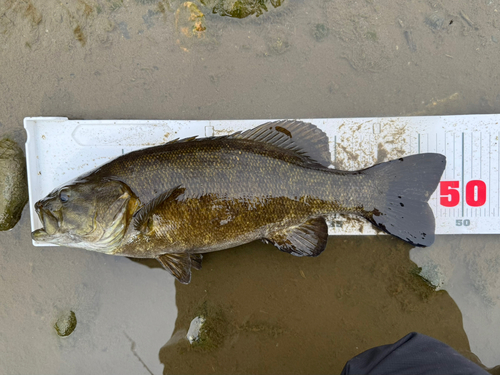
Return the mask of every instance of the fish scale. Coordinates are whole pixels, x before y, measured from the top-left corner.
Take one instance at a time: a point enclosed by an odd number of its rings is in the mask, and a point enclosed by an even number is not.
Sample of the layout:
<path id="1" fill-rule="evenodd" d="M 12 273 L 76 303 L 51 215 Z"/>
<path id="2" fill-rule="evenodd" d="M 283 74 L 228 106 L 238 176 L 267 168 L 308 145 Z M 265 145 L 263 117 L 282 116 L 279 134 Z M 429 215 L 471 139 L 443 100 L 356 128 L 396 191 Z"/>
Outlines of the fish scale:
<path id="1" fill-rule="evenodd" d="M 338 190 L 345 189 L 346 185 L 339 182 L 338 189 L 329 188 L 334 171 L 322 169 L 306 169 L 301 165 L 295 165 L 287 161 L 269 157 L 265 152 L 255 153 L 242 150 L 238 141 L 222 139 L 210 141 L 208 147 L 204 147 L 205 141 L 199 141 L 200 145 L 193 144 L 181 151 L 184 156 L 180 159 L 178 153 L 165 152 L 162 147 L 155 150 L 146 149 L 117 159 L 108 168 L 102 168 L 94 173 L 98 175 L 112 173 L 116 178 L 125 183 L 135 192 L 141 201 L 146 202 L 152 198 L 148 191 L 143 195 L 145 181 L 151 181 L 152 186 L 165 185 L 165 181 L 173 185 L 182 185 L 185 190 L 182 206 L 173 208 L 166 216 L 166 222 L 171 223 L 180 217 L 182 225 L 174 236 L 175 240 L 183 243 L 183 248 L 172 249 L 172 252 L 188 250 L 195 252 L 207 252 L 206 243 L 218 243 L 211 251 L 248 242 L 248 238 L 254 239 L 261 238 L 274 231 L 302 223 L 312 216 L 328 213 L 343 206 L 336 197 L 342 197 Z M 133 170 L 120 167 L 128 164 L 130 159 L 137 159 L 140 171 L 140 179 Z M 158 172 L 157 162 L 168 166 L 168 172 Z M 228 211 L 231 218 L 231 225 L 220 225 L 220 221 L 226 220 Z M 346 200 L 344 211 L 353 210 Z M 190 230 L 197 232 L 197 238 L 190 237 Z M 151 152 L 158 152 L 161 156 L 145 154 Z M 164 239 L 160 237 L 159 242 L 166 247 Z M 221 148 L 228 150 L 222 156 L 220 152 Z M 210 236 L 211 241 L 199 240 Z M 222 146 L 212 144 L 215 142 L 223 142 Z M 250 236 L 248 232 L 259 231 Z M 162 229 L 166 224 L 158 224 Z M 345 181 L 349 187 L 351 181 Z M 93 174 L 85 178 L 93 178 Z"/>

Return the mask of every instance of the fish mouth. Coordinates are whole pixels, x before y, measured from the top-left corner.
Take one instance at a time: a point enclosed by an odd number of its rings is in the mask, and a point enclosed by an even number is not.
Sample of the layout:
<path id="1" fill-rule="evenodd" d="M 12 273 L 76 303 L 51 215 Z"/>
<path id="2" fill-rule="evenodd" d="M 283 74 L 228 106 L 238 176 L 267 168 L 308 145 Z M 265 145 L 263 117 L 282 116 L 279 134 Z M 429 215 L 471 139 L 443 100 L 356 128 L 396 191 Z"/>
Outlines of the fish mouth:
<path id="1" fill-rule="evenodd" d="M 32 239 L 36 241 L 48 241 L 50 237 L 52 237 L 58 231 L 59 227 L 59 223 L 57 218 L 49 211 L 41 207 L 41 205 L 37 203 L 36 206 L 36 211 L 43 226 L 43 227 L 32 232 Z"/>

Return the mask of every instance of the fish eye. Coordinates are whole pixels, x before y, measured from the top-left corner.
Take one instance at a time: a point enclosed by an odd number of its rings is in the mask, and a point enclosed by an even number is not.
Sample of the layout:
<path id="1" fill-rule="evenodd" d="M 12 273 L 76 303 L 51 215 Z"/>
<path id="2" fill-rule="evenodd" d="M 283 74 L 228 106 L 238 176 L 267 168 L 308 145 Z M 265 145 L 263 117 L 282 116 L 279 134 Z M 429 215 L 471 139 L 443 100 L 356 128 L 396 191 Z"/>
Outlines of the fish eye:
<path id="1" fill-rule="evenodd" d="M 62 203 L 65 203 L 69 201 L 69 197 L 68 194 L 63 191 L 61 191 L 59 195 L 59 198 Z"/>

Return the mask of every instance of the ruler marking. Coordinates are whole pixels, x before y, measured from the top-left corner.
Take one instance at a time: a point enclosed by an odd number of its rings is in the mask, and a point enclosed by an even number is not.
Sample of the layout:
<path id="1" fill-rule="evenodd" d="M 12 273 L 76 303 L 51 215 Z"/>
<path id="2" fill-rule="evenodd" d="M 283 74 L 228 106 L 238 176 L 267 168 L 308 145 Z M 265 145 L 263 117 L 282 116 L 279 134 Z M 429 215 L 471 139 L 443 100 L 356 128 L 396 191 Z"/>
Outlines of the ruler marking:
<path id="1" fill-rule="evenodd" d="M 336 155 L 337 149 L 337 137 L 335 134 L 334 139 L 334 159 L 333 159 L 336 164 L 337 159 Z"/>
<path id="2" fill-rule="evenodd" d="M 491 185 L 491 133 L 489 133 L 489 138 L 488 142 L 489 146 L 488 159 L 488 169 L 489 173 L 488 178 L 488 185 L 491 186 L 490 183 Z M 491 199 L 488 199 L 488 205 L 489 203 L 488 212 L 488 216 L 491 216 Z"/>
<path id="3" fill-rule="evenodd" d="M 441 150 L 438 150 L 438 135 L 436 131 L 436 140 L 435 144 L 436 144 L 435 152 L 439 152 Z M 435 201 L 436 207 L 436 213 L 438 210 L 438 200 L 440 200 L 436 197 Z"/>
<path id="4" fill-rule="evenodd" d="M 461 188 L 462 212 L 462 218 L 464 215 L 464 134 L 462 131 L 462 170 L 461 181 L 462 179 Z"/>
<path id="5" fill-rule="evenodd" d="M 445 130 L 444 136 L 444 140 L 445 154 L 446 156 L 447 147 L 446 132 Z M 444 171 L 445 179 L 446 181 L 447 179 L 447 168 L 445 168 L 445 173 Z"/>
<path id="6" fill-rule="evenodd" d="M 471 140 L 470 159 L 471 163 L 470 169 L 470 173 L 471 179 L 473 179 L 474 173 L 474 160 L 473 151 L 474 147 L 473 143 L 474 137 L 474 132 L 471 132 Z"/>
<path id="7" fill-rule="evenodd" d="M 456 158 L 455 151 L 455 133 L 453 133 L 453 177 L 454 179 L 456 175 L 455 174 L 455 162 Z"/>
<path id="8" fill-rule="evenodd" d="M 420 133 L 418 133 L 418 154 L 420 154 Z"/>

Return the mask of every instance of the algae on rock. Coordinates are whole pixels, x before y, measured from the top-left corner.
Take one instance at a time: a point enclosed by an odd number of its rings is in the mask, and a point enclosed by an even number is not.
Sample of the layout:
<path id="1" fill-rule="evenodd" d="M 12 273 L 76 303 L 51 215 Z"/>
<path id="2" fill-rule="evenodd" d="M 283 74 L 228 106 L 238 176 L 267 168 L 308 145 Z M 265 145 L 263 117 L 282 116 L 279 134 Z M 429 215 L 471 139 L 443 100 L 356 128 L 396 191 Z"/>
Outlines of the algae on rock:
<path id="1" fill-rule="evenodd" d="M 227 16 L 235 18 L 245 18 L 251 15 L 256 14 L 257 17 L 268 11 L 268 6 L 269 2 L 274 8 L 281 6 L 284 0 L 211 0 L 200 0 L 203 5 L 212 8 L 212 13 L 223 16 Z"/>
<path id="2" fill-rule="evenodd" d="M 62 337 L 66 337 L 70 335 L 74 330 L 76 328 L 77 322 L 76 316 L 74 312 L 70 310 L 71 311 L 66 311 L 62 313 L 54 325 L 54 327 L 58 335 Z"/>

